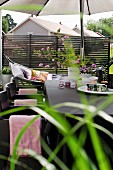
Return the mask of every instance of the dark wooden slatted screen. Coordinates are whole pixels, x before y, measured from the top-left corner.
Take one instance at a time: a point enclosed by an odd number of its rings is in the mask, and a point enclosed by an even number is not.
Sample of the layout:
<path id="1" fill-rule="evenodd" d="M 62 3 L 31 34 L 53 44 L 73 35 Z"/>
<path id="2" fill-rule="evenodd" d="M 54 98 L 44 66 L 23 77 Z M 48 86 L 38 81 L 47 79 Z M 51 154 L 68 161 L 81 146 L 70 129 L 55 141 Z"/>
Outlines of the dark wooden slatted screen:
<path id="1" fill-rule="evenodd" d="M 31 52 L 30 50 L 31 54 L 31 60 L 30 64 L 31 62 L 30 66 L 31 68 L 36 67 L 34 68 L 38 67 L 39 64 L 42 63 L 44 64 L 44 66 L 48 64 L 51 65 L 51 61 L 48 60 L 44 57 L 46 56 L 40 57 L 42 58 L 38 57 L 37 51 L 42 50 L 40 49 L 44 49 L 46 51 L 49 46 L 50 48 L 56 50 L 57 48 L 57 37 L 55 36 L 32 36 L 31 41 Z"/>
<path id="2" fill-rule="evenodd" d="M 15 36 L 9 35 L 3 37 L 3 54 L 5 54 L 9 56 L 13 61 L 31 68 L 38 68 L 39 63 L 43 62 L 43 63 L 52 65 L 52 62 L 45 59 L 45 57 L 43 58 L 39 58 L 36 52 L 37 50 L 41 50 L 42 48 L 47 49 L 47 47 L 54 48 L 52 49 L 56 50 L 59 48 L 63 49 L 63 45 L 60 42 L 57 36 L 53 36 L 25 35 L 17 35 Z M 103 38 L 93 37 L 85 37 L 84 40 L 84 44 L 85 58 L 89 58 L 95 61 L 98 66 L 102 65 L 106 63 L 110 60 L 110 43 L 109 38 L 101 37 Z M 74 47 L 77 54 L 80 54 L 80 41 L 81 41 L 80 37 L 70 37 Z M 3 66 L 8 65 L 8 63 L 3 57 Z"/>
<path id="3" fill-rule="evenodd" d="M 55 51 L 57 48 L 57 37 L 55 36 L 32 36 L 34 35 L 25 36 L 21 35 L 23 36 L 17 35 L 18 36 L 13 36 L 7 35 L 9 36 L 4 36 L 3 41 L 3 54 L 5 54 L 10 57 L 11 61 L 12 59 L 13 61 L 31 68 L 37 68 L 39 64 L 40 63 L 44 63 L 44 65 L 49 64 L 51 64 L 51 61 L 46 60 L 45 57 L 41 58 L 38 57 L 37 51 L 42 49 L 43 48 L 44 50 L 48 48 L 47 47 L 53 48 Z M 3 57 L 3 66 L 8 65 L 8 62 Z"/>
<path id="4" fill-rule="evenodd" d="M 14 62 L 26 64 L 24 65 L 29 66 L 29 36 L 22 36 L 24 35 L 20 36 L 22 35 L 16 36 L 12 36 L 8 35 L 10 36 L 5 36 L 4 38 L 4 42 L 3 47 L 4 47 L 3 51 L 7 56 L 11 57 L 12 60 L 14 60 Z M 3 64 L 4 65 L 6 65 L 5 60 Z"/>
<path id="5" fill-rule="evenodd" d="M 110 42 L 109 38 L 101 37 L 95 37 L 97 38 L 91 37 L 85 37 L 84 49 L 85 53 L 85 57 L 95 62 L 98 67 L 104 65 L 105 65 L 105 67 L 108 75 L 108 69 L 109 71 L 108 64 L 109 60 L 110 62 Z"/>
<path id="6" fill-rule="evenodd" d="M 86 57 L 90 59 L 94 59 L 96 61 L 97 65 L 100 64 L 98 65 L 102 64 L 106 64 L 104 63 L 107 62 L 109 58 L 109 49 L 110 51 L 109 46 L 109 39 L 107 38 L 99 38 L 85 37 L 85 47 L 84 45 L 85 53 L 85 57 Z"/>

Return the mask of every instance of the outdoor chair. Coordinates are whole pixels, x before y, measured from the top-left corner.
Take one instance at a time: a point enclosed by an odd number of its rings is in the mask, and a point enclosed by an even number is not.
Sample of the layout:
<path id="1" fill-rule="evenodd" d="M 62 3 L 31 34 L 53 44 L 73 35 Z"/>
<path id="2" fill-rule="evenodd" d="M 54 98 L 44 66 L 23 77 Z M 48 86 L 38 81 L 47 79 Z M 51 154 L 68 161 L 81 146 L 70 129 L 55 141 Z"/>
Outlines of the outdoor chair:
<path id="1" fill-rule="evenodd" d="M 5 119 L 0 119 L 0 155 L 5 156 L 7 159 L 9 155 L 9 123 L 8 119 L 3 120 Z M 0 158 L 0 170 L 5 170 L 6 169 L 7 161 L 7 160 Z"/>
<path id="2" fill-rule="evenodd" d="M 20 90 L 16 91 L 16 86 L 14 82 L 11 82 L 6 84 L 6 89 L 9 102 L 9 105 L 18 106 L 24 106 L 22 105 L 32 106 L 30 105 L 36 106 L 43 109 L 46 107 L 45 101 L 45 97 L 44 94 L 43 94 L 37 91 L 39 90 L 35 89 L 25 89 L 27 88 L 23 89 L 18 89 Z M 34 94 L 31 93 L 33 92 Z"/>
<path id="3" fill-rule="evenodd" d="M 1 91 L 0 94 L 0 106 L 1 110 L 0 114 L 0 118 L 4 118 L 7 119 L 11 116 L 10 115 L 20 114 L 18 115 L 31 115 L 34 113 L 31 111 L 29 111 L 29 109 L 24 110 L 20 111 L 17 112 L 19 113 L 15 112 L 17 113 L 13 112 L 12 113 L 3 115 L 3 112 L 6 111 L 11 110 L 9 109 L 18 108 L 13 105 L 15 104 L 10 104 L 9 99 L 7 95 L 7 91 Z"/>
<path id="4" fill-rule="evenodd" d="M 0 158 L 0 170 L 10 169 L 10 161 L 8 161 L 8 157 L 10 156 L 10 130 L 9 119 L 0 119 L 0 155 L 4 157 L 5 155 L 5 158 Z M 41 169 L 41 165 L 40 164 L 37 160 L 30 156 L 25 156 L 21 157 L 21 155 L 18 160 L 19 161 L 27 165 L 33 170 L 37 169 Z M 44 140 L 46 140 L 44 132 L 45 124 L 46 123 L 44 118 L 41 118 L 40 136 Z M 17 169 L 19 170 L 23 170 L 26 169 L 21 166 L 17 165 L 17 164 L 16 162 L 15 170 Z M 40 155 L 45 156 L 45 152 L 42 147 L 41 145 L 42 154 Z M 31 138 L 27 139 L 25 140 L 31 140 L 29 139 Z M 34 111 L 34 115 L 36 114 Z"/>
<path id="5" fill-rule="evenodd" d="M 28 106 L 33 105 L 33 107 L 35 103 L 35 106 L 40 108 L 43 109 L 45 108 L 45 102 L 37 102 L 37 101 L 35 98 L 34 100 L 30 99 L 29 100 L 25 99 L 18 99 L 12 101 L 12 103 L 8 97 L 7 91 L 1 91 L 0 94 L 0 111 L 1 109 L 0 115 L 0 119 L 1 117 L 4 118 L 9 118 L 11 114 L 12 115 L 18 114 L 21 115 L 33 115 L 34 113 L 31 109 L 30 111 Z M 20 107 L 22 106 L 25 106 L 26 107 L 26 109 L 17 111 L 16 114 L 14 111 L 8 114 L 2 115 L 4 111 L 8 111 L 8 110 Z M 27 102 L 27 106 L 26 104 Z M 25 102 L 25 105 L 24 104 Z"/>
<path id="6" fill-rule="evenodd" d="M 37 88 L 38 91 L 43 92 L 44 87 L 44 83 L 39 81 L 31 80 L 17 76 L 13 76 L 15 77 L 12 77 L 12 81 L 15 81 L 16 83 L 16 87 L 17 89 L 22 88 Z"/>
<path id="7" fill-rule="evenodd" d="M 18 89 L 18 91 L 16 90 L 16 86 L 15 82 L 11 82 L 6 84 L 6 89 L 9 100 L 22 99 L 28 99 L 32 98 L 33 99 L 37 99 L 38 101 L 38 103 L 43 103 L 44 101 L 44 97 L 45 99 L 44 95 L 45 94 L 43 94 L 39 91 L 37 89 L 29 88 L 30 89 L 26 88 Z"/>

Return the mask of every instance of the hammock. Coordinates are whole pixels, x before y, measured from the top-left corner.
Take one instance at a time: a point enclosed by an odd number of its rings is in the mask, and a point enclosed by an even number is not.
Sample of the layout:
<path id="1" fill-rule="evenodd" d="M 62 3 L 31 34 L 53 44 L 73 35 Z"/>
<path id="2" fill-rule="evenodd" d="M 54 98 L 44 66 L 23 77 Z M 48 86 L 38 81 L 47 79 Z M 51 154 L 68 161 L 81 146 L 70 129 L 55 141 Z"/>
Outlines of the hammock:
<path id="1" fill-rule="evenodd" d="M 46 72 L 34 70 L 20 64 L 16 63 L 9 58 L 8 56 L 4 55 L 4 56 L 7 60 L 9 62 L 9 66 L 12 72 L 13 78 L 12 78 L 15 82 L 16 80 L 16 85 L 19 87 L 31 87 L 35 88 L 34 87 L 38 89 L 39 90 L 43 90 L 44 86 L 44 82 L 47 78 L 48 72 Z"/>

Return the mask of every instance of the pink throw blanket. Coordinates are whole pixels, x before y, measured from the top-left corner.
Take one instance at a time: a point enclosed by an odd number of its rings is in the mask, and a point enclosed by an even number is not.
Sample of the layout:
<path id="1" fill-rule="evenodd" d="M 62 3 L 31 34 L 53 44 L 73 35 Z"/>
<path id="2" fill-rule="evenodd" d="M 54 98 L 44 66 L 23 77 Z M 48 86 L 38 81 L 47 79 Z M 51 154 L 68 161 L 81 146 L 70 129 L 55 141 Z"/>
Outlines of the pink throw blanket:
<path id="1" fill-rule="evenodd" d="M 17 150 L 17 155 L 22 155 L 20 156 L 28 155 L 21 151 L 24 149 L 30 149 L 34 150 L 37 154 L 41 154 L 41 150 L 40 135 L 41 122 L 41 118 L 37 118 L 39 119 L 36 119 L 32 125 L 28 128 L 27 129 L 21 139 L 19 143 L 18 152 Z M 35 115 L 31 116 L 21 115 L 12 115 L 12 117 L 11 115 L 9 119 L 10 135 L 10 155 L 12 155 L 14 145 L 17 137 L 21 130 L 25 125 L 27 123 L 32 119 L 36 116 Z"/>

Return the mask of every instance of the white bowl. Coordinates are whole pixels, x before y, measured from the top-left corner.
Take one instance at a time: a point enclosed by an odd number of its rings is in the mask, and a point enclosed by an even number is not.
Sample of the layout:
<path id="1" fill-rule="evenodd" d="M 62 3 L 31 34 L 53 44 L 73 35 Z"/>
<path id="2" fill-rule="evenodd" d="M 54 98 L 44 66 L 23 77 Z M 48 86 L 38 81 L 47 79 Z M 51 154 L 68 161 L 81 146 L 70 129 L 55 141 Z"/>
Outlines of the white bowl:
<path id="1" fill-rule="evenodd" d="M 88 80 L 92 81 L 96 80 L 97 82 L 98 78 L 99 77 L 93 76 L 92 76 L 88 78 L 90 79 Z"/>

